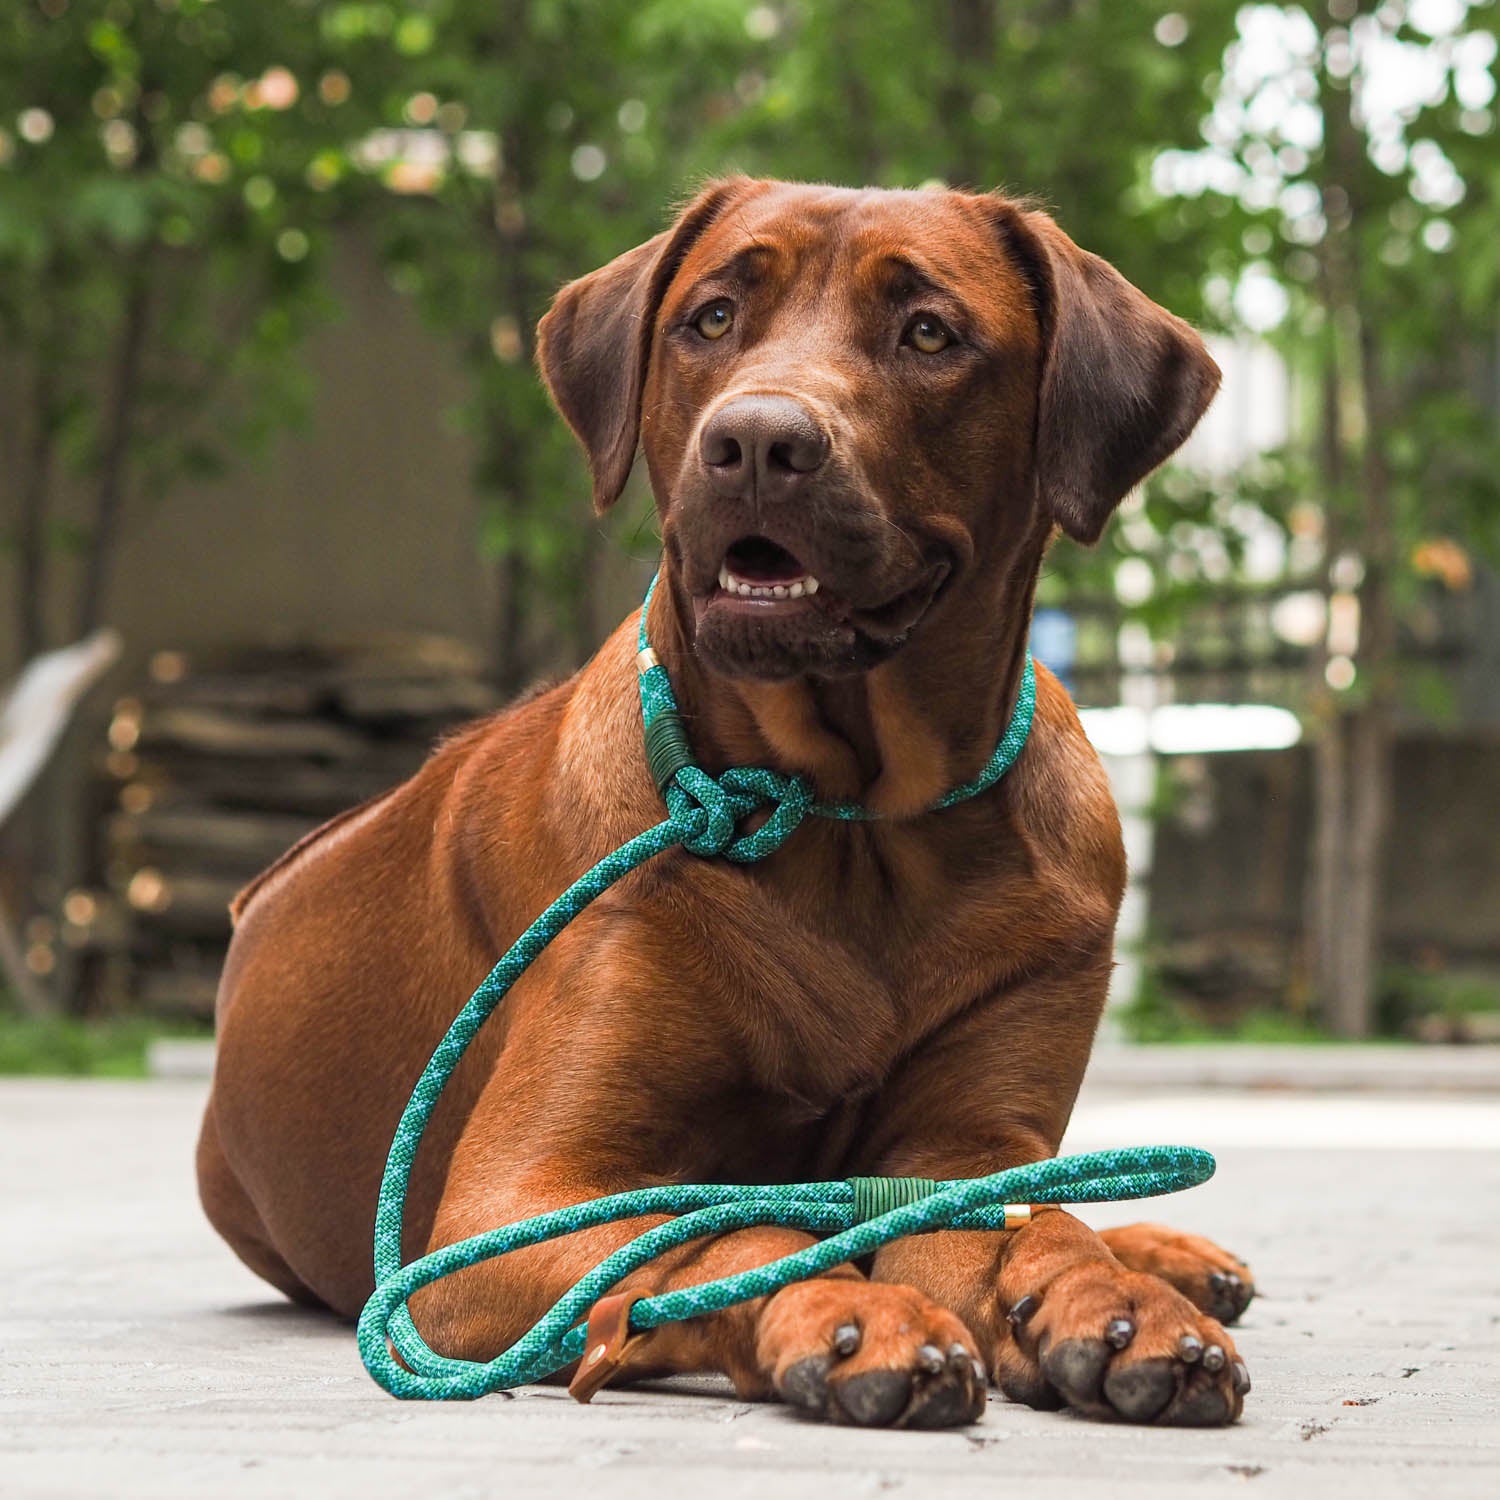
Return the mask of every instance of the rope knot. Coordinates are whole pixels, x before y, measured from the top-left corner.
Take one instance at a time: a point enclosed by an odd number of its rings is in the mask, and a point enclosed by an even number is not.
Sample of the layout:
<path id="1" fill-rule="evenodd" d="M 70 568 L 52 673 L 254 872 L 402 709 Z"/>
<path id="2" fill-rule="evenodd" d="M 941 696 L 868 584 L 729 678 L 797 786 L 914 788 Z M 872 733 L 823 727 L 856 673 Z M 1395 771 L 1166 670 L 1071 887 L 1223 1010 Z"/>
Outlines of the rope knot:
<path id="1" fill-rule="evenodd" d="M 813 802 L 811 787 L 799 776 L 785 776 L 762 768 L 731 768 L 715 779 L 693 764 L 679 767 L 664 793 L 685 849 L 701 857 L 722 857 L 747 864 L 772 854 L 799 825 Z M 739 823 L 751 813 L 764 808 L 772 809 L 765 823 L 752 833 L 739 834 Z"/>

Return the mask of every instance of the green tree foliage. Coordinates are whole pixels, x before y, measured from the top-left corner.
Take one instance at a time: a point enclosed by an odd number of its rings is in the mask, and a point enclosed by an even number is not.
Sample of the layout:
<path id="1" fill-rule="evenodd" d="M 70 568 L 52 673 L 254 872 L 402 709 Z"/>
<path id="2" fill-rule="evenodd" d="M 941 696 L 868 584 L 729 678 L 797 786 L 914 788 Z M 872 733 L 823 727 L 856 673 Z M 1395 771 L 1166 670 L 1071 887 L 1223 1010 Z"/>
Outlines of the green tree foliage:
<path id="1" fill-rule="evenodd" d="M 393 154 L 383 175 L 403 196 L 380 210 L 392 277 L 461 348 L 473 380 L 463 417 L 479 448 L 485 539 L 502 572 L 497 671 L 513 686 L 535 671 L 537 616 L 553 624 L 551 658 L 580 659 L 604 626 L 588 609 L 601 528 L 578 514 L 581 479 L 576 457 L 530 372 L 532 328 L 556 287 L 660 229 L 672 205 L 704 175 L 725 171 L 907 186 L 941 181 L 1037 194 L 1081 241 L 1188 316 L 1202 313 L 1205 267 L 1230 275 L 1238 259 L 1221 224 L 1212 230 L 1150 187 L 1151 162 L 1163 148 L 1199 145 L 1197 122 L 1210 107 L 1214 69 L 1232 32 L 1232 5 L 1198 5 L 1191 24 L 1162 4 L 1097 4 L 1090 0 L 943 0 L 923 5 L 659 1 L 641 6 L 536 0 L 502 6 L 473 0 L 432 0 L 417 11 L 425 23 L 380 103 Z M 1059 553 L 1059 580 L 1084 577 L 1104 596 L 1118 541 L 1099 554 Z M 1145 501 L 1210 525 L 1220 493 L 1179 483 L 1173 496 Z M 1226 199 L 1217 215 L 1238 222 L 1245 213 Z M 637 504 L 626 525 L 650 526 Z M 333 6 L 334 13 L 364 14 L 368 7 Z"/>
<path id="2" fill-rule="evenodd" d="M 533 327 L 557 286 L 651 235 L 702 176 L 728 170 L 879 185 L 946 183 L 1035 194 L 1071 234 L 1165 304 L 1212 330 L 1269 337 L 1294 371 L 1296 407 L 1290 441 L 1229 473 L 1171 468 L 1131 500 L 1099 549 L 1056 548 L 1043 596 L 1142 615 L 1167 653 L 1196 607 L 1229 593 L 1307 587 L 1347 623 L 1351 601 L 1362 622 L 1356 645 L 1329 637 L 1314 651 L 1306 702 L 1323 751 L 1310 984 L 1357 1031 L 1359 989 L 1368 995 L 1392 723 L 1403 705 L 1395 651 L 1500 543 L 1495 345 L 1500 183 L 1493 96 L 1497 8 L 1490 0 L 1331 0 L 1285 5 L 1143 0 L 16 0 L 0 9 L 0 329 L 10 386 L 24 398 L 0 429 L 13 442 L 4 525 L 16 557 L 22 649 L 106 617 L 109 559 L 128 513 L 177 477 L 219 464 L 298 403 L 296 340 L 329 305 L 326 254 L 333 225 L 345 221 L 379 245 L 391 280 L 453 344 L 471 378 L 461 417 L 478 453 L 479 537 L 502 575 L 495 669 L 508 686 L 587 653 L 607 623 L 591 610 L 601 540 L 577 457 L 531 370 Z M 72 608 L 58 608 L 48 543 L 61 535 L 85 553 Z M 1271 533 L 1281 550 L 1277 577 L 1244 561 Z M 623 527 L 649 528 L 649 505 L 638 495 Z M 1340 892 L 1356 889 L 1356 921 L 1340 923 Z M 84 508 L 58 498 L 82 483 Z"/>
<path id="3" fill-rule="evenodd" d="M 1034 199 L 1051 210 L 1079 243 L 1110 260 L 1151 294 L 1192 316 L 1200 307 L 1206 248 L 1193 223 L 1149 191 L 1150 164 L 1159 150 L 1198 144 L 1198 122 L 1209 107 L 1214 73 L 1232 30 L 1233 5 L 1197 4 L 1191 24 L 1165 4 L 1085 0 L 941 0 L 923 5 L 867 5 L 855 0 L 808 0 L 751 10 L 769 36 L 764 55 L 739 86 L 751 102 L 724 131 L 725 147 L 750 169 L 776 175 L 913 187 L 932 182 L 983 190 L 999 187 Z"/>
<path id="4" fill-rule="evenodd" d="M 24 656 L 41 647 L 49 632 L 85 631 L 107 616 L 110 564 L 128 511 L 184 475 L 212 473 L 263 426 L 287 415 L 299 392 L 291 347 L 324 303 L 317 267 L 328 224 L 341 206 L 353 120 L 346 118 L 350 66 L 361 52 L 322 26 L 318 6 L 186 0 L 14 0 L 0 12 L 0 328 L 10 378 L 26 398 L 9 425 L 19 453 L 6 525 L 18 558 L 20 646 Z M 58 600 L 61 583 L 49 574 L 48 541 L 60 537 L 84 553 L 74 599 Z M 82 513 L 58 506 L 64 481 L 88 495 Z"/>
<path id="5" fill-rule="evenodd" d="M 416 298 L 431 323 L 454 338 L 470 374 L 470 395 L 461 416 L 479 452 L 476 482 L 483 501 L 483 541 L 499 566 L 502 615 L 496 630 L 496 672 L 506 687 L 522 686 L 542 659 L 578 660 L 592 650 L 605 624 L 591 610 L 594 567 L 602 532 L 585 510 L 587 490 L 572 442 L 550 409 L 532 366 L 534 327 L 558 287 L 657 231 L 693 174 L 694 150 L 732 98 L 735 57 L 746 41 L 740 5 L 594 4 L 586 0 L 522 0 L 504 6 L 480 0 L 434 0 L 421 9 L 423 46 L 410 48 L 383 103 L 385 182 L 396 191 L 384 204 L 378 226 L 393 285 Z"/>
<path id="6" fill-rule="evenodd" d="M 1209 217 L 1152 187 L 1152 165 L 1163 151 L 1198 147 L 1201 119 L 1211 109 L 1222 53 L 1234 34 L 1235 5 L 1212 0 L 1178 11 L 1169 4 L 1078 0 L 940 0 L 926 5 L 870 7 L 855 0 L 824 0 L 749 11 L 769 40 L 765 54 L 739 82 L 748 105 L 722 130 L 725 154 L 754 172 L 895 186 L 947 185 L 1011 191 L 1045 206 L 1082 246 L 1108 259 L 1157 300 L 1201 324 L 1225 326 L 1204 295 L 1212 273 L 1231 278 L 1243 258 L 1235 237 L 1251 216 L 1235 200 L 1220 198 Z M 1169 576 L 1155 543 L 1173 529 L 1210 529 L 1236 550 L 1240 534 L 1220 522 L 1230 503 L 1221 488 L 1181 473 L 1150 486 L 1132 501 L 1133 526 L 1112 529 L 1095 552 L 1065 546 L 1052 553 L 1041 596 L 1045 603 L 1085 596 L 1114 615 L 1113 569 L 1120 558 L 1146 552 L 1164 584 L 1137 611 L 1174 619 L 1208 581 Z"/>

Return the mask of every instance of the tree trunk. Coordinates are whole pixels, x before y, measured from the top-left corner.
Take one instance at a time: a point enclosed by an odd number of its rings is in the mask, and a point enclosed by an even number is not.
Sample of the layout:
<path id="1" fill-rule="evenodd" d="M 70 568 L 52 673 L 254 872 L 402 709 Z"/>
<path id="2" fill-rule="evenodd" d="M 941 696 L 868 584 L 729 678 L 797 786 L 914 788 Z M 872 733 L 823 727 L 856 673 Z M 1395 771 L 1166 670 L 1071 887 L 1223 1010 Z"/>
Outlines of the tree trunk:
<path id="1" fill-rule="evenodd" d="M 19 662 L 20 666 L 45 650 L 47 639 L 45 602 L 47 578 L 46 532 L 56 445 L 57 397 L 52 350 L 44 345 L 38 352 L 31 399 L 32 436 L 21 491 L 21 510 L 18 529 L 18 577 L 17 612 Z"/>
<path id="2" fill-rule="evenodd" d="M 1364 577 L 1359 591 L 1361 640 L 1357 663 L 1362 682 L 1360 703 L 1343 717 L 1346 767 L 1343 899 L 1338 963 L 1327 979 L 1328 1020 L 1340 1037 L 1366 1037 L 1372 1028 L 1381 959 L 1384 871 L 1391 805 L 1396 635 L 1390 580 L 1395 561 L 1395 530 L 1390 477 L 1381 435 L 1388 430 L 1388 408 L 1381 350 L 1370 318 L 1360 320 L 1358 392 L 1365 422 L 1359 501 Z"/>
<path id="3" fill-rule="evenodd" d="M 38 1018 L 57 1015 L 58 1009 L 50 992 L 37 981 L 26 966 L 23 943 L 4 908 L 0 905 L 0 977 L 8 987 L 11 997 L 23 1013 Z"/>
<path id="4" fill-rule="evenodd" d="M 15 673 L 48 647 L 48 527 L 60 416 L 57 372 L 60 355 L 59 312 L 52 270 L 44 278 L 37 311 L 42 327 L 37 340 L 28 414 L 32 426 L 20 481 L 17 535 L 16 650 Z M 0 888 L 0 976 L 23 1012 L 36 1016 L 55 1012 L 54 994 L 26 968 L 23 943 L 3 906 L 12 892 L 20 899 L 23 919 L 31 911 L 36 870 L 46 845 L 46 821 L 35 801 L 24 801 L 13 812 L 6 832 L 10 854 L 9 889 Z"/>
<path id="5" fill-rule="evenodd" d="M 603 538 L 599 523 L 593 517 L 578 532 L 574 588 L 570 611 L 569 666 L 581 666 L 596 651 L 603 633 L 598 608 L 599 577 Z"/>
<path id="6" fill-rule="evenodd" d="M 76 614 L 75 631 L 80 638 L 94 631 L 103 621 L 117 547 L 131 461 L 151 303 L 150 264 L 144 251 L 134 258 L 128 273 L 125 304 L 109 384 L 94 516 Z"/>
<path id="7" fill-rule="evenodd" d="M 847 66 L 839 71 L 842 88 L 841 126 L 847 133 L 845 145 L 849 159 L 855 164 L 854 175 L 857 180 L 874 185 L 882 182 L 884 159 L 877 136 L 871 125 L 876 109 L 864 76 L 857 67 Z M 830 26 L 846 44 L 850 57 L 857 55 L 857 42 L 864 28 L 870 24 L 868 9 L 860 0 L 847 0 L 832 13 Z"/>
<path id="8" fill-rule="evenodd" d="M 1322 463 L 1328 524 L 1327 554 L 1330 567 L 1357 548 L 1363 576 L 1358 588 L 1360 612 L 1355 687 L 1345 692 L 1314 684 L 1314 827 L 1307 906 L 1311 973 L 1325 1024 L 1340 1037 L 1357 1038 L 1370 1035 L 1380 968 L 1383 878 L 1391 799 L 1396 633 L 1390 586 L 1396 555 L 1392 486 L 1384 447 L 1389 401 L 1379 335 L 1364 306 L 1358 236 L 1364 226 L 1361 178 L 1369 171 L 1362 132 L 1351 116 L 1351 89 L 1323 76 L 1321 93 L 1327 161 L 1323 187 L 1327 232 L 1323 248 L 1321 288 L 1330 330 L 1323 374 Z M 1321 679 L 1329 661 L 1325 650 L 1315 664 Z M 1357 472 L 1353 495 L 1346 493 L 1349 471 Z M 1324 20 L 1324 34 L 1338 23 Z"/>
<path id="9" fill-rule="evenodd" d="M 485 425 L 493 456 L 487 467 L 493 477 L 506 476 L 492 498 L 504 516 L 503 538 L 496 565 L 500 599 L 492 671 L 498 688 L 509 697 L 529 685 L 534 666 L 527 626 L 534 570 L 528 550 L 526 519 L 532 481 L 525 462 L 529 445 L 515 432 L 511 413 L 502 409 L 491 412 Z M 532 141 L 518 124 L 505 132 L 492 198 L 484 207 L 485 226 L 493 242 L 496 258 L 495 308 L 498 314 L 510 319 L 519 339 L 518 364 L 530 370 L 535 352 L 526 258 L 532 249 L 533 230 L 528 213 Z M 484 358 L 497 357 L 487 348 Z"/>
<path id="10" fill-rule="evenodd" d="M 1343 884 L 1344 828 L 1347 793 L 1347 755 L 1339 702 L 1326 677 L 1330 654 L 1325 641 L 1309 658 L 1309 721 L 1312 749 L 1312 841 L 1309 853 L 1305 906 L 1305 980 L 1313 998 L 1326 1010 L 1339 970 L 1340 893 Z M 1320 396 L 1319 466 L 1325 509 L 1325 566 L 1342 552 L 1345 469 L 1340 420 L 1340 387 L 1337 341 L 1330 333 L 1325 347 Z M 1325 306 L 1331 306 L 1331 278 L 1326 269 L 1322 283 Z"/>
<path id="11" fill-rule="evenodd" d="M 978 145 L 973 108 L 976 89 L 986 75 L 994 57 L 996 20 L 993 0 L 948 0 L 946 26 L 948 47 L 947 74 L 942 87 L 943 112 L 947 119 L 951 156 L 947 166 L 947 181 L 954 186 L 982 190 L 986 185 L 983 180 L 985 155 Z"/>
<path id="12" fill-rule="evenodd" d="M 522 549 L 517 543 L 509 543 L 496 559 L 499 605 L 493 664 L 493 677 L 500 692 L 509 699 L 528 685 L 529 663 L 525 640 L 528 570 Z"/>

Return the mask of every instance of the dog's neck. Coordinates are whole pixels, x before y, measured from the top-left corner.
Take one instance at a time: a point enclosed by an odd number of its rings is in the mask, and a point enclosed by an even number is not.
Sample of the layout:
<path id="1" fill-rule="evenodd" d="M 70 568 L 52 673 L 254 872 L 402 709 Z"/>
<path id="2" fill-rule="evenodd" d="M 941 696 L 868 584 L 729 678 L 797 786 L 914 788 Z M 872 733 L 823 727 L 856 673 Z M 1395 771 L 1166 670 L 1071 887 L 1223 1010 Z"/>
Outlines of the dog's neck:
<path id="1" fill-rule="evenodd" d="M 912 816 L 979 772 L 1003 734 L 1019 692 L 1042 546 L 1024 548 L 1011 565 L 957 590 L 889 661 L 867 672 L 840 678 L 795 678 L 771 682 L 725 676 L 708 669 L 693 651 L 692 602 L 668 573 L 654 594 L 648 623 L 650 640 L 671 677 L 699 762 L 714 775 L 731 766 L 759 765 L 808 777 L 821 798 L 852 799 L 885 817 Z"/>

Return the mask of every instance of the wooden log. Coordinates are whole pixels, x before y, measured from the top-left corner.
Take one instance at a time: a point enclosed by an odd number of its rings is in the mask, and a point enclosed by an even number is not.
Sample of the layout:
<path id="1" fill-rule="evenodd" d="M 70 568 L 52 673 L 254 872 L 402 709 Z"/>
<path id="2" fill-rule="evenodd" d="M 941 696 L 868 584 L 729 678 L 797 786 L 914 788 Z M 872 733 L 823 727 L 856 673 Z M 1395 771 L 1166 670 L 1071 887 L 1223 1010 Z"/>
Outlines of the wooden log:
<path id="1" fill-rule="evenodd" d="M 138 1006 L 153 1015 L 171 1017 L 209 1018 L 213 1016 L 217 989 L 217 974 L 215 969 L 189 970 L 169 968 L 156 968 L 143 973 L 136 988 L 134 999 Z"/>
<path id="2" fill-rule="evenodd" d="M 254 715 L 298 716 L 316 714 L 327 701 L 327 689 L 314 678 L 281 671 L 253 675 L 220 673 L 187 676 L 180 681 L 150 684 L 138 694 L 148 715 L 155 709 L 191 707 Z"/>
<path id="3" fill-rule="evenodd" d="M 317 824 L 315 820 L 272 813 L 223 810 L 189 804 L 175 808 L 153 807 L 138 815 L 120 814 L 111 820 L 110 837 L 116 845 L 140 851 L 143 862 L 164 863 L 162 856 L 175 857 L 191 866 L 228 865 L 251 873 L 273 861 Z"/>
<path id="4" fill-rule="evenodd" d="M 169 932 L 195 938 L 212 938 L 226 945 L 231 931 L 228 906 L 244 882 L 237 879 L 191 873 L 168 874 L 147 867 L 136 872 L 127 884 L 125 897 L 136 910 L 138 927 L 149 937 L 154 933 Z"/>
<path id="5" fill-rule="evenodd" d="M 209 1015 L 216 978 L 230 934 L 227 905 L 244 884 L 318 823 L 389 789 L 417 770 L 445 733 L 499 707 L 498 695 L 482 680 L 483 660 L 474 648 L 444 638 L 376 635 L 317 646 L 259 647 L 194 654 L 165 651 L 153 658 L 146 683 L 118 703 L 100 768 L 112 781 L 112 810 L 102 820 L 101 852 L 121 919 L 108 935 L 101 926 L 75 935 L 98 975 L 109 963 L 111 994 L 161 1015 Z"/>
<path id="6" fill-rule="evenodd" d="M 273 758 L 309 758 L 325 761 L 351 761 L 359 759 L 367 749 L 367 740 L 359 734 L 318 720 L 254 721 L 211 708 L 159 708 L 143 721 L 135 748 L 138 754 L 171 746 L 200 753 Z"/>
<path id="7" fill-rule="evenodd" d="M 347 682 L 336 690 L 336 701 L 344 714 L 357 720 L 417 720 L 450 723 L 480 716 L 499 707 L 499 695 L 483 683 L 459 678 L 416 678 L 380 677 Z"/>
<path id="8" fill-rule="evenodd" d="M 212 806 L 228 810 L 248 809 L 272 814 L 299 815 L 314 824 L 385 791 L 416 769 L 424 752 L 404 752 L 398 756 L 372 756 L 373 763 L 318 764 L 310 761 L 285 763 L 202 757 L 165 763 L 152 760 L 119 788 L 120 803 L 163 808 Z"/>

